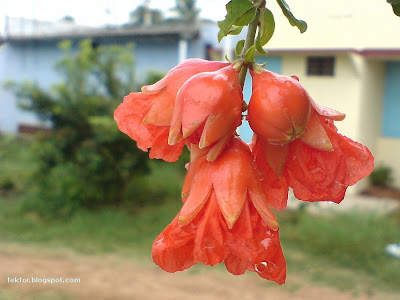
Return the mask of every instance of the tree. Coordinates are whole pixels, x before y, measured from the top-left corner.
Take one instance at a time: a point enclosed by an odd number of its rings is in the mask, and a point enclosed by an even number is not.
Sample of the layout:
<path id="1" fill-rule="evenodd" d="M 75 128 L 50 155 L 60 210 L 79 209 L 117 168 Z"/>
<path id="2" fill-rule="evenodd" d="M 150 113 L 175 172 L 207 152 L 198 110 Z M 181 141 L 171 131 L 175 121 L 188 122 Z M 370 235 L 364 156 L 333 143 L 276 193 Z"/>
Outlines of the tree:
<path id="1" fill-rule="evenodd" d="M 200 10 L 196 7 L 196 0 L 176 0 L 176 5 L 173 10 L 177 13 L 177 20 L 190 24 L 196 23 L 198 21 L 199 17 Z"/>
<path id="2" fill-rule="evenodd" d="M 144 4 L 140 5 L 134 10 L 129 14 L 129 22 L 127 26 L 147 26 L 156 24 L 160 24 L 163 20 L 163 16 L 161 11 L 156 9 L 152 9 L 147 6 L 149 5 Z"/>
<path id="3" fill-rule="evenodd" d="M 33 149 L 38 161 L 39 166 L 32 179 L 31 194 L 29 206 L 45 216 L 69 216 L 79 207 L 92 208 L 122 203 L 127 186 L 136 178 L 147 172 L 148 166 L 145 153 L 137 149 L 130 139 L 119 131 L 111 116 L 123 97 L 135 89 L 133 78 L 133 66 L 132 47 L 106 46 L 94 46 L 90 39 L 80 42 L 78 52 L 73 56 L 71 41 L 63 41 L 60 46 L 66 54 L 57 64 L 56 69 L 64 76 L 64 81 L 55 85 L 49 90 L 45 90 L 35 83 L 11 84 L 20 101 L 20 106 L 24 109 L 33 112 L 43 120 L 52 122 L 52 133 L 37 136 Z"/>

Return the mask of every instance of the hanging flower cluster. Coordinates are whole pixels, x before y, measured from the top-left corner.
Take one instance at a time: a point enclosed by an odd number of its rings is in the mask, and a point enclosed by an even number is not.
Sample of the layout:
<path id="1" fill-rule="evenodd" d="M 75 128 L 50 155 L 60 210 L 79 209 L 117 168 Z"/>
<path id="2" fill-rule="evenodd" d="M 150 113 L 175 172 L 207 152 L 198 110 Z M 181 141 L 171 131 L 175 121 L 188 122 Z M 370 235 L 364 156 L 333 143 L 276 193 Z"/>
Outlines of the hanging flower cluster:
<path id="1" fill-rule="evenodd" d="M 182 271 L 200 262 L 211 266 L 224 262 L 228 271 L 236 275 L 249 271 L 256 272 L 260 277 L 283 284 L 286 276 L 286 264 L 280 244 L 278 223 L 271 208 L 282 210 L 287 206 L 288 188 L 292 188 L 297 199 L 314 202 L 327 200 L 339 203 L 344 197 L 347 187 L 368 176 L 373 169 L 373 157 L 366 147 L 337 133 L 334 121 L 344 120 L 344 114 L 316 104 L 295 77 L 282 76 L 266 70 L 251 70 L 253 90 L 248 109 L 248 121 L 255 134 L 251 145 L 245 144 L 235 132 L 244 118 L 242 114 L 243 98 L 238 69 L 229 63 L 213 62 L 197 59 L 189 59 L 171 70 L 162 80 L 150 86 L 143 87 L 141 93 L 131 93 L 115 111 L 115 118 L 121 131 L 127 134 L 137 142 L 138 147 L 145 151 L 150 149 L 150 157 L 173 161 L 177 160 L 185 144 L 192 153 L 182 191 L 183 208 L 172 222 L 156 239 L 153 245 L 153 261 L 167 272 Z"/>

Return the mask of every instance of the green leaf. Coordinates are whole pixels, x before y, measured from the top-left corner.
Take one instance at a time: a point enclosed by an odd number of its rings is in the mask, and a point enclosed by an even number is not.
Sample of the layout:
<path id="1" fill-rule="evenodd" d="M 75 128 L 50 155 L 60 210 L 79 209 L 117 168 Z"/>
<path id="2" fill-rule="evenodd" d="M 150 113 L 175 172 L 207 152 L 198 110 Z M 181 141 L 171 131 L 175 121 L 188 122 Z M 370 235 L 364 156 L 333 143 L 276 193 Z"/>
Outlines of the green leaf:
<path id="1" fill-rule="evenodd" d="M 277 1 L 279 5 L 282 10 L 283 14 L 285 15 L 289 22 L 292 26 L 296 26 L 300 31 L 302 33 L 304 33 L 307 29 L 307 24 L 305 21 L 297 19 L 294 16 L 291 12 L 289 7 L 285 0 L 277 0 Z"/>
<path id="2" fill-rule="evenodd" d="M 261 46 L 263 46 L 268 43 L 268 41 L 272 38 L 275 28 L 275 24 L 274 17 L 271 11 L 267 9 L 263 9 L 261 12 L 260 17 L 260 25 L 259 29 L 260 37 L 260 42 Z"/>
<path id="3" fill-rule="evenodd" d="M 392 5 L 392 8 L 395 15 L 400 16 L 400 0 L 387 0 L 388 3 Z"/>
<path id="4" fill-rule="evenodd" d="M 266 62 L 261 65 L 257 63 L 254 62 L 252 65 L 252 69 L 257 73 L 259 74 L 263 73 L 265 65 L 266 65 Z"/>
<path id="5" fill-rule="evenodd" d="M 217 23 L 220 30 L 218 36 L 219 42 L 224 36 L 228 35 L 231 30 L 233 25 L 240 26 L 245 26 L 249 24 L 254 18 L 256 13 L 257 6 L 248 0 L 231 0 L 226 6 L 227 13 L 224 20 Z"/>
<path id="6" fill-rule="evenodd" d="M 249 24 L 254 18 L 256 14 L 256 7 L 253 7 L 236 20 L 233 24 L 237 26 L 245 26 Z"/>
<path id="7" fill-rule="evenodd" d="M 252 46 L 248 49 L 244 55 L 244 60 L 248 62 L 254 62 L 255 57 L 256 47 L 254 44 L 253 46 Z"/>
<path id="8" fill-rule="evenodd" d="M 261 54 L 261 55 L 265 55 L 269 52 L 266 52 L 263 48 L 261 44 L 261 41 L 260 36 L 258 36 L 255 43 L 256 48 L 257 52 Z"/>
<path id="9" fill-rule="evenodd" d="M 243 28 L 243 26 L 232 26 L 231 30 L 228 33 L 228 35 L 236 35 L 240 34 Z"/>
<path id="10" fill-rule="evenodd" d="M 235 53 L 238 56 L 240 56 L 242 53 L 244 47 L 245 41 L 246 40 L 240 40 L 237 44 L 236 46 Z"/>

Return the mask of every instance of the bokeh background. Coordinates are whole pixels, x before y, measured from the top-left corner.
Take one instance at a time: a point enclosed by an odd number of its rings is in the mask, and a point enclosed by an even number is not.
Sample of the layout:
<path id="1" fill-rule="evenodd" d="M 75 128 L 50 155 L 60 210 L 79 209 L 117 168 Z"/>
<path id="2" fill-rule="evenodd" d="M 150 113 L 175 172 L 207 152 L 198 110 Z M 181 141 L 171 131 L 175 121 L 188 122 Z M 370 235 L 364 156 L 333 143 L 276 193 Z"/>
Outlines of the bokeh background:
<path id="1" fill-rule="evenodd" d="M 136 143 L 120 132 L 113 119 L 113 112 L 125 95 L 157 81 L 171 68 L 185 59 L 195 57 L 214 60 L 233 58 L 235 45 L 245 34 L 225 38 L 218 44 L 216 21 L 224 18 L 226 2 L 208 0 L 84 1 L 4 0 L 0 5 L 0 299 L 256 299 L 400 299 L 400 245 L 400 189 L 400 40 L 398 36 L 400 21 L 385 0 L 351 1 L 288 1 L 296 17 L 308 21 L 309 30 L 302 35 L 283 18 L 275 2 L 267 1 L 276 18 L 276 33 L 266 48 L 270 54 L 255 59 L 271 70 L 286 75 L 296 74 L 316 102 L 346 113 L 347 118 L 337 125 L 341 133 L 367 145 L 375 155 L 376 167 L 372 175 L 349 190 L 342 204 L 299 202 L 290 194 L 288 209 L 277 213 L 280 224 L 281 243 L 288 263 L 288 279 L 284 287 L 266 282 L 254 274 L 233 277 L 221 265 L 214 268 L 199 266 L 178 274 L 166 274 L 151 262 L 151 243 L 178 212 L 181 206 L 180 193 L 189 156 L 185 151 L 178 162 L 172 164 L 148 159 L 148 154 L 136 148 Z M 70 278 L 80 282 L 57 284 L 9 282 L 21 278 Z M 247 141 L 252 140 L 249 125 L 245 121 L 238 133 Z M 251 96 L 251 83 L 249 77 L 244 90 L 245 100 Z"/>

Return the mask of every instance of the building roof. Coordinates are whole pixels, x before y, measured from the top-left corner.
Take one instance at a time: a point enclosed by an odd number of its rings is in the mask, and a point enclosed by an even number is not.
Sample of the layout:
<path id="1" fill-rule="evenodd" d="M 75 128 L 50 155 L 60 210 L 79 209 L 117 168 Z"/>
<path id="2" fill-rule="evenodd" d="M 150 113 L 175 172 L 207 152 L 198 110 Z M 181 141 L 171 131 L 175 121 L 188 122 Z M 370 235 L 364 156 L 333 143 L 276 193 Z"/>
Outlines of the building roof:
<path id="1" fill-rule="evenodd" d="M 197 36 L 199 32 L 199 26 L 193 25 L 183 25 L 179 24 L 177 25 L 164 25 L 136 27 L 111 27 L 109 26 L 97 28 L 77 27 L 73 27 L 69 30 L 57 31 L 58 30 L 45 32 L 39 30 L 37 31 L 31 31 L 27 33 L 10 33 L 3 39 L 8 42 L 19 42 L 42 41 L 48 41 L 70 39 L 95 38 L 102 38 L 107 37 L 120 38 L 129 37 L 144 38 L 167 37 L 176 37 L 193 38 Z"/>

